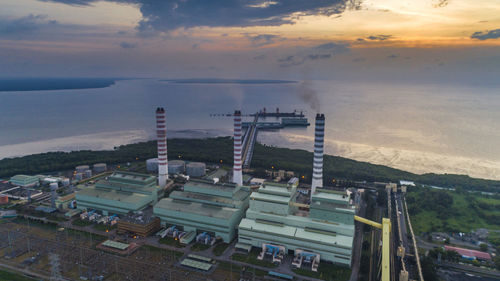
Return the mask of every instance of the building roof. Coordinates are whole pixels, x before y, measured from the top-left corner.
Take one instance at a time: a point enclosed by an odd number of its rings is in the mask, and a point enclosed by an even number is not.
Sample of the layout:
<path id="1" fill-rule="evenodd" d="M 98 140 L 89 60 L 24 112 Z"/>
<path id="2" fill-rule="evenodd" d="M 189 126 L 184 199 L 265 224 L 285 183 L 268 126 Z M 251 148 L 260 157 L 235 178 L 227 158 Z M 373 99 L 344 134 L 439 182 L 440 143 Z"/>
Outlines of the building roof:
<path id="1" fill-rule="evenodd" d="M 82 196 L 94 197 L 94 198 L 103 200 L 108 201 L 114 201 L 118 203 L 118 200 L 122 204 L 135 204 L 139 203 L 146 204 L 151 200 L 151 196 L 145 194 L 126 192 L 122 192 L 115 190 L 110 190 L 98 189 L 94 187 L 85 187 L 77 192 L 76 195 L 77 200 L 82 198 Z"/>
<path id="2" fill-rule="evenodd" d="M 110 240 L 106 240 L 106 241 L 102 243 L 102 245 L 108 247 L 117 249 L 121 250 L 124 250 L 128 248 L 129 246 L 129 244 L 118 242 Z"/>
<path id="3" fill-rule="evenodd" d="M 288 204 L 290 202 L 291 198 L 288 196 L 284 196 L 271 194 L 267 194 L 259 192 L 254 192 L 250 195 L 250 199 L 253 200 L 255 200 L 271 202 L 284 204 Z"/>
<path id="4" fill-rule="evenodd" d="M 353 237 L 341 235 L 331 235 L 310 231 L 308 231 L 304 228 L 286 225 L 281 226 L 268 224 L 264 223 L 260 223 L 254 220 L 243 218 L 240 224 L 239 228 L 257 232 L 265 233 L 270 235 L 291 237 L 292 238 L 298 240 L 324 244 L 327 245 L 332 245 L 343 247 L 352 247 Z"/>
<path id="5" fill-rule="evenodd" d="M 445 245 L 445 250 L 450 251 L 454 251 L 458 253 L 463 256 L 468 257 L 473 257 L 485 260 L 491 260 L 491 257 L 489 253 L 479 251 L 455 247 Z"/>
<path id="6" fill-rule="evenodd" d="M 176 200 L 171 198 L 164 198 L 157 203 L 154 208 L 180 212 L 185 213 L 193 214 L 202 216 L 213 217 L 223 219 L 229 219 L 239 210 L 232 208 L 224 207 L 212 206 L 205 204 L 180 200 Z"/>

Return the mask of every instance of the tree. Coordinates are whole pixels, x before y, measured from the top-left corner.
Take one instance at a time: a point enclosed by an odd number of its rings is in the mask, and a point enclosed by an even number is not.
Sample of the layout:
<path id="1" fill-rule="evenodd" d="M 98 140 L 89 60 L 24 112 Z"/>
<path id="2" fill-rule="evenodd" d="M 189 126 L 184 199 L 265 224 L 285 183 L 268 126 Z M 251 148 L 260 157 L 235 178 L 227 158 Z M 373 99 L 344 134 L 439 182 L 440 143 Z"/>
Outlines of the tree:
<path id="1" fill-rule="evenodd" d="M 425 256 L 421 259 L 421 263 L 422 273 L 425 281 L 438 281 L 439 279 L 437 273 L 436 267 L 431 257 Z"/>
<path id="2" fill-rule="evenodd" d="M 479 246 L 480 250 L 484 252 L 486 252 L 488 249 L 488 245 L 485 243 L 481 243 Z"/>

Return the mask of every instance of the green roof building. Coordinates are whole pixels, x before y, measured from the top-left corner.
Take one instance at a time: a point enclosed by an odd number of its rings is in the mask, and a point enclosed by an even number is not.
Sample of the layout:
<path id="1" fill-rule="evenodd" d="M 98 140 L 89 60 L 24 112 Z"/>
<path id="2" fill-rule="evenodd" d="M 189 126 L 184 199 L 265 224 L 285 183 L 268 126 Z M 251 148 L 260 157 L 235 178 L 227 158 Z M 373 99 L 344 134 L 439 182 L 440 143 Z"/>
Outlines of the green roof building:
<path id="1" fill-rule="evenodd" d="M 25 187 L 29 187 L 38 186 L 39 184 L 39 179 L 37 176 L 21 175 L 15 175 L 8 181 L 12 184 L 18 186 Z"/>
<path id="2" fill-rule="evenodd" d="M 184 186 L 183 191 L 174 191 L 166 198 L 159 201 L 154 207 L 154 215 L 160 218 L 163 225 L 174 225 L 188 232 L 192 231 L 197 232 L 206 232 L 214 236 L 222 238 L 225 242 L 229 242 L 235 237 L 238 226 L 248 206 L 250 192 L 246 187 L 238 186 L 232 183 L 216 183 L 206 180 L 191 179 Z"/>
<path id="3" fill-rule="evenodd" d="M 312 197 L 312 203 L 308 205 L 296 202 L 298 181 L 292 181 L 288 184 L 282 184 L 266 182 L 260 189 L 251 194 L 249 208 L 246 213 L 246 218 L 242 219 L 238 229 L 238 248 L 258 247 L 264 250 L 268 245 L 282 249 L 284 253 L 296 253 L 304 252 L 317 254 L 323 260 L 350 266 L 354 233 L 354 209 L 350 206 L 347 194 L 329 190 L 318 189 Z M 303 210 L 309 206 L 309 212 Z"/>
<path id="4" fill-rule="evenodd" d="M 164 191 L 157 186 L 156 181 L 156 177 L 150 175 L 137 173 L 120 171 L 116 171 L 105 179 L 99 181 L 94 185 L 89 186 L 79 185 L 80 190 L 76 192 L 77 209 L 95 210 L 100 210 L 104 215 L 113 214 L 125 214 L 131 211 L 138 211 L 156 203 L 159 197 L 163 196 Z"/>

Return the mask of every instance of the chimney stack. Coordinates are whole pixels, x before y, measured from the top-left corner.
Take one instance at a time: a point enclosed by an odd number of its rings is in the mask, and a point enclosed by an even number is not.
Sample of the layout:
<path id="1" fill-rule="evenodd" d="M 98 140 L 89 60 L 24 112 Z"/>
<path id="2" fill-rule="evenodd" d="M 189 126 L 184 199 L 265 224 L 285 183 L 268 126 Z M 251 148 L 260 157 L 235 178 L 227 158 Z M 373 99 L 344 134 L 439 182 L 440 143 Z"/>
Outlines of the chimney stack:
<path id="1" fill-rule="evenodd" d="M 234 159 L 233 178 L 233 182 L 240 186 L 243 184 L 242 181 L 242 128 L 241 111 L 236 110 L 234 114 Z"/>
<path id="2" fill-rule="evenodd" d="M 313 166 L 313 172 L 311 188 L 311 196 L 316 192 L 316 188 L 319 187 L 319 188 L 323 187 L 323 167 L 324 131 L 325 119 L 324 114 L 319 114 L 319 112 L 316 116 L 315 129 L 314 157 Z"/>
<path id="3" fill-rule="evenodd" d="M 166 117 L 164 108 L 158 107 L 156 111 L 156 126 L 157 140 L 158 162 L 158 181 L 160 188 L 164 188 L 166 186 L 166 182 L 168 178 L 168 167 L 167 150 L 166 127 Z"/>

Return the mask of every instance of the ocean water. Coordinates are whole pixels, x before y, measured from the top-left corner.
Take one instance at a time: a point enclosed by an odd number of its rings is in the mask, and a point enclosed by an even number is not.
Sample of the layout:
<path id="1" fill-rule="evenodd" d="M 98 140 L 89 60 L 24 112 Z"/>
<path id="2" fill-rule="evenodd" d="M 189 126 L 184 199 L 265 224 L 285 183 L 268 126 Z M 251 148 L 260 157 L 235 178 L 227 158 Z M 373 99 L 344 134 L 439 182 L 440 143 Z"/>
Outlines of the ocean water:
<path id="1" fill-rule="evenodd" d="M 166 107 L 168 137 L 202 137 L 228 135 L 232 132 L 232 119 L 228 117 L 210 117 L 215 113 L 228 113 L 240 108 L 244 114 L 252 113 L 263 107 L 272 112 L 277 106 L 282 111 L 303 110 L 313 125 L 316 111 L 326 113 L 326 153 L 422 173 L 426 172 L 467 174 L 477 177 L 500 179 L 500 96 L 496 87 L 476 86 L 424 85 L 420 84 L 354 83 L 331 81 L 312 81 L 292 83 L 180 83 L 150 79 L 138 80 L 120 80 L 107 88 L 13 92 L 0 92 L 0 158 L 18 156 L 41 152 L 61 150 L 66 151 L 81 149 L 108 149 L 121 144 L 153 139 L 155 124 L 154 111 L 157 106 Z M 267 144 L 312 150 L 314 125 L 307 128 L 288 129 L 272 132 L 259 132 L 259 141 Z"/>

